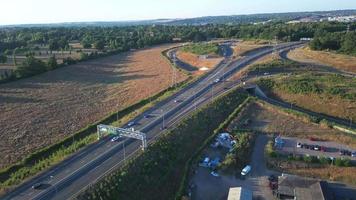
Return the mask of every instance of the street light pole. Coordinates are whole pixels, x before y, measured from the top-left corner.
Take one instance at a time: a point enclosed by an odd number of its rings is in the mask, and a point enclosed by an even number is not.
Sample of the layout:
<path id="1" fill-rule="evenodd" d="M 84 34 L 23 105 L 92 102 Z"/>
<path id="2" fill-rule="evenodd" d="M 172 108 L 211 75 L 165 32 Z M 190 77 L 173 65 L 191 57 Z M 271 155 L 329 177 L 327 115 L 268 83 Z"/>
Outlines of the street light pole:
<path id="1" fill-rule="evenodd" d="M 161 111 L 162 113 L 162 129 L 166 128 L 165 127 L 165 116 L 163 108 Z"/>
<path id="2" fill-rule="evenodd" d="M 123 142 L 123 148 L 124 158 L 124 162 L 126 162 L 126 157 L 125 144 L 125 139 Z"/>
<path id="3" fill-rule="evenodd" d="M 119 116 L 119 111 L 118 109 L 117 111 L 117 121 L 116 119 L 117 123 L 119 119 L 118 118 L 119 118 L 118 114 Z M 117 110 L 118 108 L 119 106 L 117 103 Z"/>
<path id="4" fill-rule="evenodd" d="M 213 93 L 213 89 L 214 85 L 212 83 L 211 88 L 211 102 L 213 102 L 214 94 Z"/>

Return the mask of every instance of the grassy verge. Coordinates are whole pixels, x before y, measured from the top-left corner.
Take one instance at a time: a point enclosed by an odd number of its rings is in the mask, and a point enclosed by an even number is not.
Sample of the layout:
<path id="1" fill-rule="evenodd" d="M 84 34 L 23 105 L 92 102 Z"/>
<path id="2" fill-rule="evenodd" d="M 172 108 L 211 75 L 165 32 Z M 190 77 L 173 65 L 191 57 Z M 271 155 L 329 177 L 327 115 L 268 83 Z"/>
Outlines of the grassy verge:
<path id="1" fill-rule="evenodd" d="M 193 44 L 185 46 L 181 48 L 182 51 L 192 53 L 198 55 L 214 55 L 219 54 L 219 48 L 217 44 L 213 43 L 195 43 L 197 44 Z"/>
<path id="2" fill-rule="evenodd" d="M 279 71 L 283 71 L 287 69 L 291 69 L 300 67 L 301 66 L 297 63 L 292 61 L 287 60 L 275 59 L 277 60 L 273 60 L 270 62 L 253 65 L 249 68 L 249 72 L 260 72 L 260 71 L 264 72 Z"/>
<path id="3" fill-rule="evenodd" d="M 279 76 L 272 78 L 267 78 L 259 79 L 257 82 L 266 92 L 275 97 L 312 111 L 349 120 L 356 121 L 356 79 L 335 74 L 307 73 L 302 73 L 294 76 Z"/>
<path id="4" fill-rule="evenodd" d="M 295 110 L 288 108 L 279 107 L 260 100 L 258 100 L 258 103 L 268 107 L 271 107 L 280 111 L 289 116 L 292 116 L 303 121 L 308 123 L 312 123 L 320 126 L 326 128 L 326 127 L 330 128 L 334 128 L 338 130 L 342 131 L 349 134 L 356 135 L 356 129 L 335 123 L 322 118 L 320 118 Z M 337 127 L 344 129 L 345 130 L 341 130 L 338 128 Z"/>
<path id="5" fill-rule="evenodd" d="M 184 87 L 191 81 L 191 77 L 185 81 L 180 83 L 177 87 L 164 90 L 153 96 L 143 100 L 124 109 L 110 114 L 100 121 L 96 122 L 66 138 L 50 146 L 35 152 L 31 154 L 18 163 L 1 170 L 0 173 L 0 191 L 3 191 L 19 184 L 28 178 L 58 163 L 79 150 L 88 145 L 97 141 L 96 134 L 96 126 L 99 124 L 112 124 L 118 126 L 128 121 L 148 109 L 154 106 L 158 102 L 164 100 Z M 118 117 L 120 121 L 116 121 Z"/>
<path id="6" fill-rule="evenodd" d="M 186 181 L 186 175 L 193 157 L 207 142 L 210 137 L 211 139 L 216 132 L 226 126 L 225 121 L 234 111 L 230 108 L 234 108 L 242 104 L 248 96 L 239 89 L 227 94 L 192 114 L 190 117 L 182 121 L 177 127 L 161 136 L 156 142 L 148 147 L 147 151 L 138 155 L 123 167 L 109 175 L 81 194 L 77 199 L 174 199 L 177 195 L 177 191 L 182 191 L 183 186 L 182 182 Z"/>

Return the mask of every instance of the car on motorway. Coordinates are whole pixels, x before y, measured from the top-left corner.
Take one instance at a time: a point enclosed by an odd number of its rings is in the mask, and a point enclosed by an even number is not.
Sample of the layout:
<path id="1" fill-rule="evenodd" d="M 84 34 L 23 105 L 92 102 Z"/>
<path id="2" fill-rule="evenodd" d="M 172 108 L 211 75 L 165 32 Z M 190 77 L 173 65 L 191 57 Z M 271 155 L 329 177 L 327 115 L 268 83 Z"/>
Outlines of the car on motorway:
<path id="1" fill-rule="evenodd" d="M 175 103 L 179 103 L 183 101 L 182 100 L 176 99 L 174 101 Z"/>
<path id="2" fill-rule="evenodd" d="M 133 121 L 130 122 L 126 125 L 129 127 L 135 126 L 133 125 L 137 124 Z"/>
<path id="3" fill-rule="evenodd" d="M 117 141 L 120 137 L 118 136 L 116 136 L 112 138 L 111 141 L 113 142 Z"/>
<path id="4" fill-rule="evenodd" d="M 34 189 L 39 189 L 45 184 L 41 182 L 37 183 L 34 184 L 34 186 L 33 184 L 31 188 Z"/>
<path id="5" fill-rule="evenodd" d="M 219 77 L 218 79 L 216 79 L 215 78 L 214 83 L 219 83 L 220 81 Z"/>
<path id="6" fill-rule="evenodd" d="M 270 73 L 266 72 L 262 75 L 266 76 L 269 75 L 269 74 Z"/>

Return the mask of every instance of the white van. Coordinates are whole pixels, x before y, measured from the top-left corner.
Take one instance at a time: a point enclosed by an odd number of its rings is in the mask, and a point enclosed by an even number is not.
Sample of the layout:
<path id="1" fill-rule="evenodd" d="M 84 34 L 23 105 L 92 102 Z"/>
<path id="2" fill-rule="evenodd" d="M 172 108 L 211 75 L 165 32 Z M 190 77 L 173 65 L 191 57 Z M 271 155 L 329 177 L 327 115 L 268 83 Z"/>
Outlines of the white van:
<path id="1" fill-rule="evenodd" d="M 241 173 L 242 176 L 246 176 L 251 170 L 251 167 L 252 166 L 248 165 L 244 168 L 243 169 Z"/>

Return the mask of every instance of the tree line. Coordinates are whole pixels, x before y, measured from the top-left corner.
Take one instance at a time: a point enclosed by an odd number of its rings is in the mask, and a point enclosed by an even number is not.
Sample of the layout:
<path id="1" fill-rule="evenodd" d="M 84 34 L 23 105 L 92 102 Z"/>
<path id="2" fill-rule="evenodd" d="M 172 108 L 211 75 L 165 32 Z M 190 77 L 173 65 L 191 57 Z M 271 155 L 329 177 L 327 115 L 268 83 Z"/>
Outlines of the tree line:
<path id="1" fill-rule="evenodd" d="M 184 42 L 190 41 L 195 42 L 206 41 L 215 38 L 234 38 L 257 39 L 264 39 L 268 40 L 277 39 L 283 41 L 297 41 L 301 38 L 314 38 L 310 45 L 312 49 L 320 50 L 327 49 L 337 50 L 342 53 L 352 54 L 355 53 L 355 36 L 356 23 L 349 24 L 349 28 L 350 32 L 346 33 L 348 24 L 333 22 L 287 24 L 283 22 L 275 22 L 264 24 L 241 24 L 237 25 L 219 24 L 210 24 L 198 26 L 172 26 L 156 25 L 117 27 L 62 27 L 4 28 L 0 29 L 0 62 L 4 63 L 8 60 L 6 56 L 13 56 L 13 64 L 18 65 L 17 72 L 9 79 L 15 79 L 29 76 L 56 68 L 58 65 L 53 61 L 56 59 L 51 57 L 47 63 L 37 60 L 32 53 L 42 47 L 47 47 L 49 51 L 67 50 L 71 51 L 70 42 L 80 42 L 84 48 L 94 48 L 102 52 L 100 56 L 96 51 L 87 55 L 81 55 L 79 60 L 84 60 L 101 56 L 150 46 L 165 43 L 173 42 L 178 40 Z M 19 53 L 23 53 L 28 55 L 26 60 L 21 64 L 16 63 L 15 55 Z M 64 60 L 64 65 L 72 64 L 78 61 L 69 57 Z"/>

